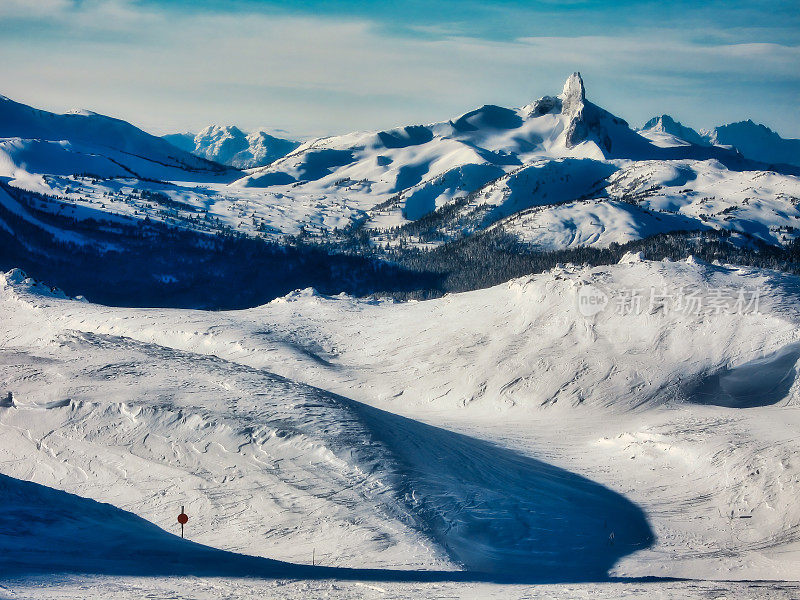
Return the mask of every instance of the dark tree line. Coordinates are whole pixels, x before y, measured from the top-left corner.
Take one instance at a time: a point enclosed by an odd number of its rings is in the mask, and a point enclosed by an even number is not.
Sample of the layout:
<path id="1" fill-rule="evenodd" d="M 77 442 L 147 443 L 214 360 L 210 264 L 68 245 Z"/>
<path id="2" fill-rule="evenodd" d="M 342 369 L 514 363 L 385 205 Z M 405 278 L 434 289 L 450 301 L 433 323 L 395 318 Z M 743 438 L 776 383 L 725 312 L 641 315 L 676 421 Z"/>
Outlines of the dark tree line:
<path id="1" fill-rule="evenodd" d="M 306 235 L 288 237 L 279 242 L 245 236 L 224 228 L 213 233 L 172 226 L 150 219 L 115 222 L 77 220 L 70 216 L 37 210 L 37 202 L 55 199 L 26 192 L 24 200 L 31 215 L 54 230 L 74 237 L 56 236 L 0 203 L 0 224 L 5 224 L 13 235 L 0 225 L 0 269 L 22 268 L 34 277 L 64 290 L 68 295 L 83 295 L 93 301 L 113 305 L 192 307 L 217 309 L 242 308 L 260 304 L 299 288 L 314 287 L 323 294 L 381 295 L 399 298 L 426 298 L 497 285 L 516 277 L 542 272 L 561 263 L 584 265 L 606 265 L 618 262 L 626 252 L 642 252 L 645 258 L 681 260 L 691 255 L 708 262 L 716 261 L 800 273 L 800 241 L 783 247 L 771 246 L 747 235 L 714 230 L 666 233 L 625 244 L 612 244 L 607 248 L 578 248 L 541 252 L 497 228 L 452 240 L 431 251 L 400 245 L 381 247 L 360 226 L 338 231 L 320 238 Z M 418 229 L 422 232 L 435 224 L 423 220 Z"/>

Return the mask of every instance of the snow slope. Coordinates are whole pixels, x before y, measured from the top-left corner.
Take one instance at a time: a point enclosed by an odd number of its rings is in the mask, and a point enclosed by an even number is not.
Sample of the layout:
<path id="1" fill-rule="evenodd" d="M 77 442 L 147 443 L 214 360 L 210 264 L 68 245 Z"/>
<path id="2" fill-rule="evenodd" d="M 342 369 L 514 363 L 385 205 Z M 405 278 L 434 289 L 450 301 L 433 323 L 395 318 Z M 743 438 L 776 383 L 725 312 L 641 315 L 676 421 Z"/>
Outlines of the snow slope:
<path id="1" fill-rule="evenodd" d="M 174 506 L 185 504 L 193 510 L 192 540 L 231 550 L 305 563 L 315 547 L 328 565 L 357 567 L 464 568 L 470 571 L 540 579 L 602 578 L 619 557 L 649 543 L 650 531 L 639 509 L 612 491 L 585 478 L 522 455 L 464 436 L 396 416 L 243 364 L 121 336 L 76 330 L 59 316 L 60 309 L 97 310 L 91 305 L 57 297 L 15 272 L 8 275 L 3 307 L 16 316 L 3 330 L 3 385 L 16 391 L 12 403 L 0 410 L 3 432 L 0 453 L 6 474 L 118 505 L 173 531 Z M 608 546 L 606 529 L 616 531 L 617 545 Z M 444 456 L 461 456 L 460 461 L 441 461 Z"/>
<path id="2" fill-rule="evenodd" d="M 497 227 L 538 249 L 552 250 L 585 246 L 598 247 L 608 247 L 611 243 L 623 244 L 661 233 L 676 231 L 689 231 L 706 228 L 701 222 L 678 214 L 659 214 L 648 209 L 619 200 L 589 199 L 561 204 L 557 206 L 536 207 L 518 212 L 499 223 Z"/>
<path id="3" fill-rule="evenodd" d="M 15 390 L 15 407 L 2 409 L 3 473 L 116 504 L 167 528 L 174 518 L 174 506 L 186 502 L 198 515 L 191 539 L 226 549 L 306 563 L 310 546 L 329 564 L 489 570 L 544 575 L 597 577 L 614 563 L 612 573 L 628 576 L 664 575 L 708 579 L 794 579 L 800 558 L 799 459 L 795 441 L 800 423 L 796 366 L 799 335 L 798 279 L 770 272 L 687 263 L 644 263 L 631 256 L 624 265 L 591 269 L 567 267 L 493 288 L 419 303 L 373 302 L 301 292 L 256 309 L 224 313 L 106 308 L 57 297 L 12 273 L 2 293 L 5 309 L 3 387 Z M 585 317 L 579 302 L 586 289 L 603 291 L 607 309 Z M 695 314 L 687 297 L 705 300 Z M 643 294 L 636 310 L 630 291 Z M 734 311 L 739 291 L 747 301 Z"/>
<path id="4" fill-rule="evenodd" d="M 196 180 L 229 178 L 232 173 L 220 165 L 200 158 L 176 148 L 162 139 L 151 135 L 124 121 L 88 111 L 74 111 L 64 114 L 57 114 L 29 107 L 0 95 L 0 139 L 13 147 L 0 149 L 0 176 L 14 176 L 17 169 L 30 173 L 92 173 L 106 177 L 135 175 L 146 178 Z"/>
<path id="5" fill-rule="evenodd" d="M 56 572 L 90 571 L 110 575 L 211 573 L 249 569 L 250 573 L 280 572 L 282 565 L 274 561 L 264 561 L 259 566 L 255 560 L 248 565 L 236 564 L 236 555 L 184 541 L 141 518 L 108 504 L 97 502 L 30 482 L 0 475 L 0 497 L 4 503 L 0 518 L 0 542 L 3 550 L 2 565 L 4 574 L 21 573 L 26 575 Z"/>

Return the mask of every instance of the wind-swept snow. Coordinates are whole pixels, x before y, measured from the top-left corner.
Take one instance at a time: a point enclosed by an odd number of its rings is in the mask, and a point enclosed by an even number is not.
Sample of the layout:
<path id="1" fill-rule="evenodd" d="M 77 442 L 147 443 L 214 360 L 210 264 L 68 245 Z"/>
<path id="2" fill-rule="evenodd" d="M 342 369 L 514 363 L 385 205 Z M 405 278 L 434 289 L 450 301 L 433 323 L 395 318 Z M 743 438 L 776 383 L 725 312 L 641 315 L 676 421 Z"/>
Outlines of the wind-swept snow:
<path id="1" fill-rule="evenodd" d="M 541 579 L 603 578 L 618 558 L 650 543 L 650 530 L 639 509 L 619 495 L 587 479 L 514 452 L 362 405 L 233 361 L 108 333 L 90 332 L 69 326 L 55 310 L 61 300 L 47 290 L 39 290 L 17 272 L 8 275 L 4 301 L 17 317 L 2 330 L 4 386 L 14 390 L 13 402 L 0 416 L 3 433 L 0 450 L 6 474 L 113 503 L 174 531 L 174 506 L 189 505 L 194 515 L 190 530 L 192 539 L 215 547 L 304 563 L 317 547 L 328 566 L 442 568 L 462 567 L 471 571 Z M 66 300 L 62 308 L 97 309 L 93 305 Z M 31 322 L 50 322 L 29 336 Z M 618 537 L 614 546 L 607 544 L 610 530 Z"/>
<path id="2" fill-rule="evenodd" d="M 495 288 L 416 303 L 370 302 L 300 293 L 253 310 L 225 313 L 104 308 L 57 297 L 11 276 L 2 299 L 16 317 L 4 325 L 5 387 L 16 390 L 13 408 L 2 409 L 7 473 L 105 500 L 133 498 L 121 506 L 169 528 L 175 505 L 186 502 L 200 515 L 192 538 L 222 548 L 302 562 L 312 544 L 334 564 L 354 564 L 368 554 L 372 565 L 461 566 L 478 570 L 509 569 L 534 575 L 550 553 L 598 542 L 593 558 L 621 552 L 613 573 L 732 579 L 792 578 L 798 563 L 800 516 L 794 499 L 798 491 L 796 344 L 800 336 L 796 278 L 768 272 L 685 263 L 635 262 L 592 269 L 567 267 Z M 573 549 L 560 559 L 564 575 L 597 572 Z M 604 309 L 590 315 L 579 304 L 586 291 L 606 295 Z M 626 529 L 640 517 L 615 518 L 640 509 L 649 527 Z M 758 374 L 761 401 L 747 390 L 754 375 Z M 730 402 L 745 393 L 752 408 Z M 21 459 L 34 451 L 40 467 Z M 349 402 L 343 396 L 404 417 Z M 642 294 L 637 309 L 631 291 Z"/>

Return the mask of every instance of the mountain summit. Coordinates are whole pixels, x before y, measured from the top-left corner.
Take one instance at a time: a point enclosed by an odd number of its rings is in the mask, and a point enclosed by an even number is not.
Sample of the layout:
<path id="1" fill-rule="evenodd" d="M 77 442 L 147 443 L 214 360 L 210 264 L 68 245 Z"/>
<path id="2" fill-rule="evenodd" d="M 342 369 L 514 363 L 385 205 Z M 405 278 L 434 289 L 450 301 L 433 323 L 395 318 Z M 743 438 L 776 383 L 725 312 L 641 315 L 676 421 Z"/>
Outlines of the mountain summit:
<path id="1" fill-rule="evenodd" d="M 570 115 L 576 114 L 583 109 L 585 98 L 585 87 L 581 76 L 579 72 L 574 72 L 566 81 L 561 95 L 562 105 L 562 113 Z"/>
<path id="2" fill-rule="evenodd" d="M 565 121 L 564 145 L 570 149 L 586 142 L 594 142 L 603 154 L 608 157 L 619 154 L 621 150 L 638 149 L 643 152 L 650 143 L 628 128 L 627 122 L 594 104 L 586 100 L 586 92 L 583 80 L 579 72 L 574 72 L 569 76 L 559 97 L 561 101 L 561 113 Z"/>
<path id="3" fill-rule="evenodd" d="M 748 119 L 748 120 L 717 127 L 707 135 L 710 142 L 719 145 L 727 145 L 735 147 L 741 154 L 751 159 L 774 164 L 787 164 L 800 166 L 800 139 L 785 139 L 769 128 L 762 124 L 758 124 Z"/>
<path id="4" fill-rule="evenodd" d="M 196 134 L 190 133 L 168 134 L 162 138 L 180 149 L 209 160 L 237 168 L 245 169 L 264 166 L 284 156 L 299 146 L 301 142 L 275 137 L 261 130 L 247 134 L 235 126 L 210 125 Z"/>
<path id="5" fill-rule="evenodd" d="M 702 146 L 709 146 L 709 141 L 692 128 L 683 125 L 668 115 L 665 114 L 649 120 L 642 129 L 643 132 L 656 132 L 669 135 L 689 143 Z"/>

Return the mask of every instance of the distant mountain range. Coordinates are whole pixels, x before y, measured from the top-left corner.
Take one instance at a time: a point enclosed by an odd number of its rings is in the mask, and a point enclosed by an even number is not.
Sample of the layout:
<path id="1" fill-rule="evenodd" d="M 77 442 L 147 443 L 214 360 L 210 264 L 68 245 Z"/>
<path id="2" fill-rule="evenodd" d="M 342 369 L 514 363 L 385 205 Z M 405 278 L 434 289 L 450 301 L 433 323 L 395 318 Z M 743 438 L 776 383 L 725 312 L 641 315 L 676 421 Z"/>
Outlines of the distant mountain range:
<path id="1" fill-rule="evenodd" d="M 708 139 L 693 129 L 685 126 L 678 122 L 668 115 L 663 115 L 653 118 L 648 121 L 640 131 L 652 139 L 659 139 L 651 137 L 661 134 L 672 139 L 673 143 L 682 141 L 688 144 L 693 144 L 703 146 L 707 146 L 711 145 Z"/>
<path id="2" fill-rule="evenodd" d="M 196 134 L 190 133 L 169 134 L 162 137 L 178 148 L 209 160 L 241 169 L 247 169 L 266 165 L 284 156 L 299 146 L 301 142 L 275 137 L 263 131 L 255 131 L 248 134 L 233 126 L 210 125 Z"/>
<path id="3" fill-rule="evenodd" d="M 246 175 L 230 187 L 267 190 L 279 197 L 317 199 L 326 206 L 346 206 L 360 211 L 359 228 L 390 244 L 406 235 L 416 243 L 441 244 L 494 226 L 540 249 L 621 243 L 666 231 L 719 227 L 759 233 L 772 244 L 784 238 L 777 228 L 796 227 L 794 205 L 774 206 L 775 190 L 765 193 L 764 204 L 739 206 L 760 171 L 770 169 L 770 163 L 748 159 L 734 149 L 708 143 L 667 117 L 656 121 L 643 131 L 635 131 L 622 119 L 587 100 L 582 78 L 576 73 L 568 78 L 560 96 L 546 96 L 516 110 L 488 104 L 454 119 L 426 125 L 414 125 L 384 131 L 333 136 L 304 143 L 288 155 Z M 795 179 L 775 183 L 786 192 L 780 198 L 800 195 Z M 788 166 L 780 170 L 781 175 L 798 171 Z M 326 227 L 308 224 L 318 231 Z"/>
<path id="4" fill-rule="evenodd" d="M 737 249 L 759 244 L 786 250 L 800 234 L 800 161 L 795 160 L 798 140 L 787 140 L 749 121 L 699 133 L 662 114 L 640 130 L 588 100 L 581 75 L 573 73 L 557 96 L 544 96 L 518 109 L 487 105 L 440 122 L 320 138 L 301 143 L 232 127 L 211 126 L 198 133 L 155 137 L 123 121 L 84 111 L 58 115 L 0 98 L 0 263 L 47 271 L 49 278 L 79 276 L 71 265 L 82 264 L 83 285 L 97 273 L 164 294 L 180 292 L 191 298 L 190 287 L 224 281 L 215 291 L 271 290 L 249 296 L 264 301 L 274 294 L 313 284 L 331 292 L 346 290 L 357 293 L 390 287 L 433 289 L 469 262 L 473 270 L 448 289 L 461 289 L 525 272 L 533 262 L 508 258 L 585 249 L 601 251 L 662 235 L 682 236 L 711 231 L 726 236 Z M 608 260 L 599 255 L 582 253 L 580 260 Z M 216 297 L 237 306 L 247 300 L 222 297 Z M 250 243 L 272 243 L 267 250 Z"/>

